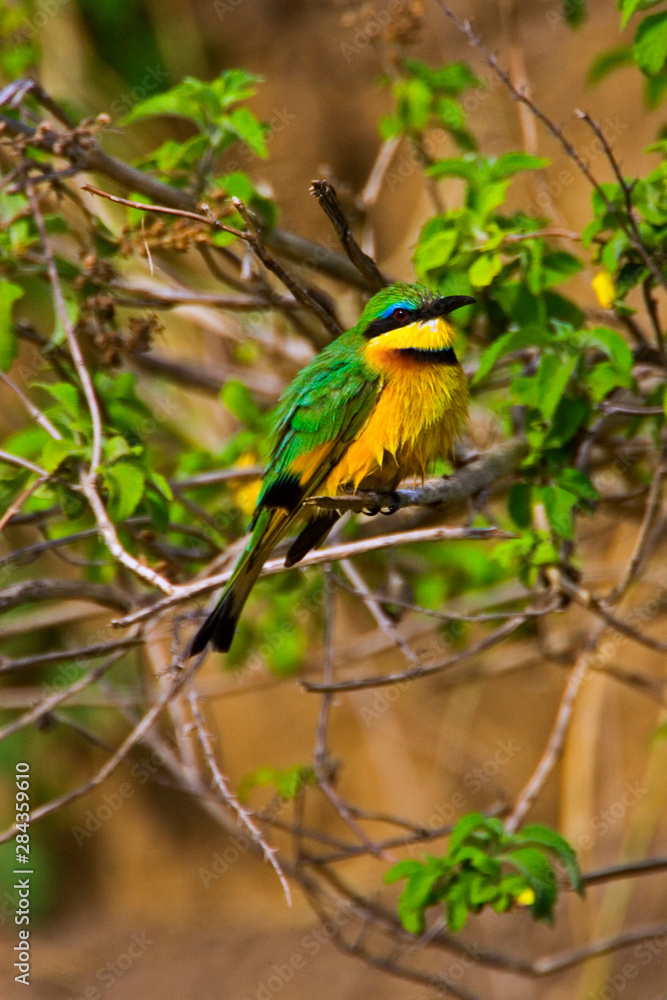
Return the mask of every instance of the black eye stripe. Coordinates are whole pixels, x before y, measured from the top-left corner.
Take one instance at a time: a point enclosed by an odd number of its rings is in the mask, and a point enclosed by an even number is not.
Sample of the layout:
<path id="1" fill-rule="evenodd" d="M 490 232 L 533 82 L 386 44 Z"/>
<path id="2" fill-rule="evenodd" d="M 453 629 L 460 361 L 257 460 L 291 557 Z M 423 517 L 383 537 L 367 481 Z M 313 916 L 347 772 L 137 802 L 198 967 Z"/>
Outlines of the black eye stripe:
<path id="1" fill-rule="evenodd" d="M 368 325 L 364 331 L 364 338 L 371 339 L 382 334 L 411 324 L 419 319 L 419 310 L 406 310 L 406 316 L 402 319 L 398 319 L 391 313 L 388 315 L 374 320 Z"/>

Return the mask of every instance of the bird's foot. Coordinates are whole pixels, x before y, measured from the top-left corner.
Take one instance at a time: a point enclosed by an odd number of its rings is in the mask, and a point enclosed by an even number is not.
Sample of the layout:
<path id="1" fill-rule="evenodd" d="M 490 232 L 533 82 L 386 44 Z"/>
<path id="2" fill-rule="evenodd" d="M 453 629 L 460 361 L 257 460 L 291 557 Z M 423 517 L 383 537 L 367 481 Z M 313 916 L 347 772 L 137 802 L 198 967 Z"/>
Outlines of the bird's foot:
<path id="1" fill-rule="evenodd" d="M 382 495 L 381 499 L 373 505 L 370 505 L 361 512 L 367 516 L 374 516 L 378 514 L 389 515 L 393 514 L 400 509 L 400 501 L 395 491 L 390 492 Z"/>

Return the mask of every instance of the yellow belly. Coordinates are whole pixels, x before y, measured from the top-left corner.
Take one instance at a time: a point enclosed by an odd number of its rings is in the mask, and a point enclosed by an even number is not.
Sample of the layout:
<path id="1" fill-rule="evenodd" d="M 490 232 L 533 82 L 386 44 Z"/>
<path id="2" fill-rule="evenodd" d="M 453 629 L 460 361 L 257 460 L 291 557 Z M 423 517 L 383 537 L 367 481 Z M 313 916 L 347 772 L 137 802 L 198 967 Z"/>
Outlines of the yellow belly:
<path id="1" fill-rule="evenodd" d="M 365 479 L 367 487 L 394 486 L 405 476 L 413 474 L 423 477 L 430 462 L 439 456 L 449 456 L 466 420 L 468 407 L 468 393 L 465 375 L 460 365 L 429 364 L 404 358 L 388 348 L 382 354 L 378 351 L 373 359 L 382 373 L 384 383 L 377 404 L 365 424 L 327 480 L 326 493 L 334 496 L 342 487 L 350 485 L 356 490 Z"/>

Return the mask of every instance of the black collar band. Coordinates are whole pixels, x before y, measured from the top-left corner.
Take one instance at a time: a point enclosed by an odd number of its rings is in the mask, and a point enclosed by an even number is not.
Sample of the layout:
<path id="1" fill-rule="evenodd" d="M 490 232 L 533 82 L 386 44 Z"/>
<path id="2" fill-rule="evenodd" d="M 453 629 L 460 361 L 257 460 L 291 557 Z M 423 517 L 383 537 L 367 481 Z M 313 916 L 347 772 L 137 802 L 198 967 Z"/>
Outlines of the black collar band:
<path id="1" fill-rule="evenodd" d="M 425 364 L 446 365 L 455 365 L 459 363 L 453 348 L 447 348 L 428 349 L 422 348 L 399 348 L 395 349 L 396 353 L 401 356 L 417 362 Z"/>

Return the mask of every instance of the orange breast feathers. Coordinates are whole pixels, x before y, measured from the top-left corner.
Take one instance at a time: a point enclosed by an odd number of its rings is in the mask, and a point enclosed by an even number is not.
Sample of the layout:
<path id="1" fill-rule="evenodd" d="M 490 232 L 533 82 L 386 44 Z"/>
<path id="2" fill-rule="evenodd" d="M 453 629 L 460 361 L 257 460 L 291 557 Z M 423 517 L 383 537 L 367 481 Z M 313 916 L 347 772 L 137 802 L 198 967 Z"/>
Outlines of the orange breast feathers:
<path id="1" fill-rule="evenodd" d="M 439 456 L 449 456 L 467 418 L 468 392 L 465 374 L 456 358 L 430 360 L 424 351 L 442 351 L 452 347 L 454 333 L 444 319 L 437 318 L 392 330 L 369 341 L 364 350 L 364 359 L 368 365 L 380 374 L 382 387 L 375 407 L 364 425 L 328 478 L 326 484 L 327 493 L 334 496 L 344 485 L 351 484 L 355 489 L 369 476 L 372 486 L 395 485 L 406 475 L 424 476 L 429 463 Z M 419 351 L 419 356 L 401 353 L 406 348 Z"/>

